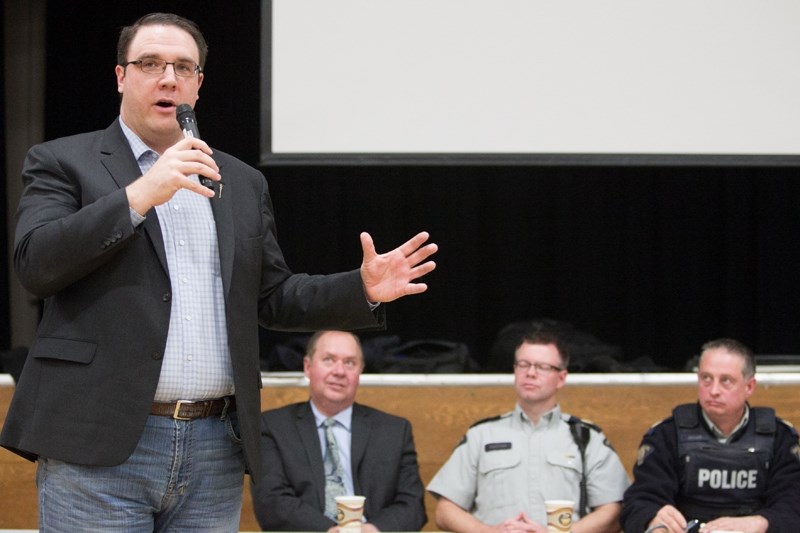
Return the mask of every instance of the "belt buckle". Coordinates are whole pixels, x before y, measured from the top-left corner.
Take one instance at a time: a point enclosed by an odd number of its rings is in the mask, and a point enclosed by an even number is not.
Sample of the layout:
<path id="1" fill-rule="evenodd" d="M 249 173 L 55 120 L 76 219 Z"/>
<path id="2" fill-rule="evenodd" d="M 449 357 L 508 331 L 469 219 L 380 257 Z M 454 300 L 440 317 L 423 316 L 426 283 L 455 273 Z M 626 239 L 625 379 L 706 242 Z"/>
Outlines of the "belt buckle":
<path id="1" fill-rule="evenodd" d="M 179 400 L 176 403 L 175 409 L 172 416 L 173 419 L 180 420 L 188 421 L 193 419 L 190 417 L 181 417 L 179 414 L 180 409 L 183 404 L 190 404 L 197 403 L 193 401 Z"/>

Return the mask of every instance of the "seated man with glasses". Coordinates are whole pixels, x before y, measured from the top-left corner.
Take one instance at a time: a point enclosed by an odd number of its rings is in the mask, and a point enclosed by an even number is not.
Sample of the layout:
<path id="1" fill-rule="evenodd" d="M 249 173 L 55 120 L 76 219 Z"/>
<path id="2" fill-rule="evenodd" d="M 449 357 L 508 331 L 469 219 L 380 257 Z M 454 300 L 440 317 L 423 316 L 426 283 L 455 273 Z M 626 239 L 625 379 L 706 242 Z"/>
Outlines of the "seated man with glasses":
<path id="1" fill-rule="evenodd" d="M 472 426 L 427 488 L 438 500 L 435 513 L 436 524 L 441 529 L 454 532 L 525 531 L 543 533 L 547 531 L 544 500 L 569 500 L 574 501 L 572 533 L 618 532 L 622 498 L 630 482 L 621 461 L 598 427 L 561 412 L 556 400 L 557 392 L 565 385 L 569 357 L 560 339 L 543 324 L 533 321 L 520 340 L 515 353 L 514 376 L 517 404 L 513 412 L 478 422 Z"/>

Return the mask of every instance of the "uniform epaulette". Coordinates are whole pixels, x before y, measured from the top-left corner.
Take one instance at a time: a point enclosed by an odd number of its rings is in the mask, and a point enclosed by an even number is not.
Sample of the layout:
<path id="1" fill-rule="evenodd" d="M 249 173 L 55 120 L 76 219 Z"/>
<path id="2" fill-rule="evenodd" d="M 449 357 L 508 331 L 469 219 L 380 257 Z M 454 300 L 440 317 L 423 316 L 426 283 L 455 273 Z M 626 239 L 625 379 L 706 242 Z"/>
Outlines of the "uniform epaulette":
<path id="1" fill-rule="evenodd" d="M 470 426 L 470 429 L 479 425 L 489 422 L 498 420 L 511 415 L 513 413 L 506 413 L 506 414 L 485 418 L 478 421 L 477 421 Z"/>
<path id="2" fill-rule="evenodd" d="M 797 430 L 793 424 L 787 420 L 780 418 L 781 417 L 776 417 L 776 422 L 784 424 L 790 431 L 793 435 L 798 435 L 798 431 Z"/>
<path id="3" fill-rule="evenodd" d="M 647 431 L 646 434 L 648 434 L 663 423 L 668 422 L 674 420 L 674 416 L 669 416 L 657 421 L 650 426 Z"/>
<path id="4" fill-rule="evenodd" d="M 598 432 L 598 433 L 602 433 L 602 429 L 597 425 L 591 421 L 586 419 L 582 419 L 578 417 L 572 415 L 562 414 L 562 419 L 566 422 L 570 424 L 580 424 L 588 427 Z"/>
<path id="5" fill-rule="evenodd" d="M 514 412 L 510 412 L 505 414 L 486 418 L 477 421 L 468 428 L 471 429 L 479 425 L 489 422 L 499 420 L 506 417 L 510 416 Z M 467 434 L 465 434 L 456 446 L 456 448 L 466 443 L 467 441 Z"/>

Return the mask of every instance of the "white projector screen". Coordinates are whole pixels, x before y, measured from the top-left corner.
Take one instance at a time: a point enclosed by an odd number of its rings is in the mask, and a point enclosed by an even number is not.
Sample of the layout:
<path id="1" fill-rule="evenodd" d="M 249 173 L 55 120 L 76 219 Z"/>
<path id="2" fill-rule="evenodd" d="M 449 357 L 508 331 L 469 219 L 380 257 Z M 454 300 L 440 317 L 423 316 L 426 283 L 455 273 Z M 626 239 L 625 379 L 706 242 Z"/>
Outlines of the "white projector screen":
<path id="1" fill-rule="evenodd" d="M 796 0 L 262 0 L 262 163 L 377 162 L 515 163 L 730 164 L 796 165 L 800 160 L 800 3 Z"/>

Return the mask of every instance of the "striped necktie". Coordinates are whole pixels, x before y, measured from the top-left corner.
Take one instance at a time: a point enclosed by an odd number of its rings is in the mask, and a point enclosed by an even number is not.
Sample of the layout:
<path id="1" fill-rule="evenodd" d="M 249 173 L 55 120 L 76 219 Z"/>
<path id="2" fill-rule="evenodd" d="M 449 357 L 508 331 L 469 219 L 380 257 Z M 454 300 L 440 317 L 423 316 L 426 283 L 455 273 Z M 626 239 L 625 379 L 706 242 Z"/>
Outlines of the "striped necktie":
<path id="1" fill-rule="evenodd" d="M 337 512 L 335 498 L 337 496 L 345 495 L 346 491 L 344 485 L 344 475 L 338 451 L 337 442 L 333 433 L 333 427 L 336 421 L 328 417 L 323 423 L 325 427 L 326 447 L 326 451 L 324 459 L 325 479 L 325 515 L 335 521 L 336 521 Z"/>

